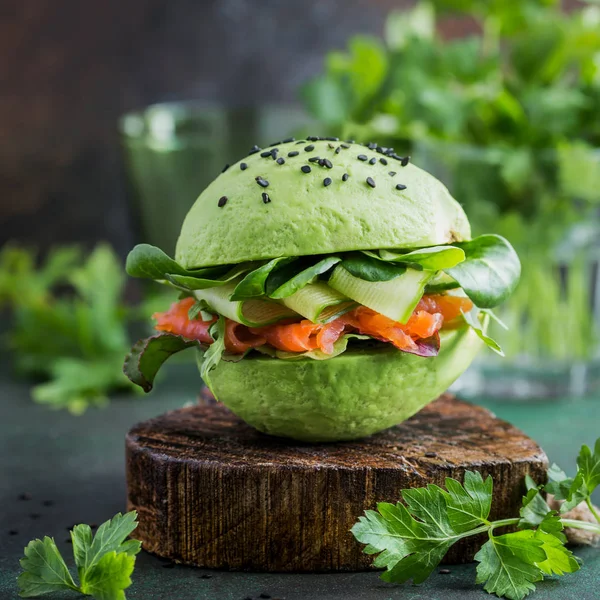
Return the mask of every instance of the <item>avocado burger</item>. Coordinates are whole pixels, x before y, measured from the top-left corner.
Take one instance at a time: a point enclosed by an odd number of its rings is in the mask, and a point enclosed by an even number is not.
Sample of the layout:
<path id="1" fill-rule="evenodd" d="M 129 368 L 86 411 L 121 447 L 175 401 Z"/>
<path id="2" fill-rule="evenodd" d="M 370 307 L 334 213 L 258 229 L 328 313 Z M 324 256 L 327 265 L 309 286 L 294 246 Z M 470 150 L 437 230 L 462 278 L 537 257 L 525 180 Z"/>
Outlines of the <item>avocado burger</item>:
<path id="1" fill-rule="evenodd" d="M 500 352 L 498 345 L 484 333 L 491 311 L 514 291 L 520 275 L 519 259 L 507 240 L 492 234 L 471 239 L 469 222 L 462 208 L 440 181 L 388 148 L 329 138 L 310 137 L 305 140 L 288 139 L 263 149 L 255 146 L 245 159 L 225 169 L 201 194 L 185 218 L 173 260 L 158 248 L 143 243 L 132 250 L 127 259 L 127 273 L 177 288 L 181 298 L 164 312 L 155 314 L 157 334 L 135 344 L 125 363 L 125 374 L 148 392 L 161 365 L 170 355 L 192 346 L 197 349 L 200 374 L 217 399 L 252 426 L 265 433 L 313 442 L 357 439 L 374 433 L 407 419 L 447 389 L 469 365 L 483 343 Z"/>

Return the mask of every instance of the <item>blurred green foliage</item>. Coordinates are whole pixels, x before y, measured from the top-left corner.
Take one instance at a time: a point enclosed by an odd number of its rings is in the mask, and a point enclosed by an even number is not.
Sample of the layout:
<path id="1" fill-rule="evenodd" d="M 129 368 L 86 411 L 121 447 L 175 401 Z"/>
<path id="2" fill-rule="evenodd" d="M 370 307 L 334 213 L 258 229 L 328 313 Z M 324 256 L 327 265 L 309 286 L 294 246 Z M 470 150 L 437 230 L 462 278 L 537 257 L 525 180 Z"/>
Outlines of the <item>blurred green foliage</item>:
<path id="1" fill-rule="evenodd" d="M 0 307 L 8 308 L 11 314 L 10 326 L 4 337 L 14 366 L 19 375 L 43 380 L 32 388 L 32 399 L 54 408 L 66 408 L 77 415 L 90 406 L 106 405 L 108 392 L 134 389 L 122 372 L 123 357 L 129 350 L 130 343 L 127 325 L 133 313 L 124 306 L 122 299 L 125 282 L 125 274 L 121 262 L 108 245 L 99 245 L 87 258 L 78 247 L 61 247 L 49 252 L 41 265 L 37 265 L 35 251 L 7 244 L 0 252 Z"/>
<path id="2" fill-rule="evenodd" d="M 591 6 L 565 15 L 553 0 L 522 0 L 515 2 L 500 0 L 434 0 L 419 3 L 411 10 L 391 13 L 386 24 L 384 41 L 362 35 L 351 39 L 346 52 L 331 51 L 325 61 L 325 73 L 307 84 L 302 93 L 311 112 L 327 125 L 343 127 L 348 121 L 360 131 L 383 134 L 408 143 L 424 136 L 476 145 L 505 144 L 551 149 L 559 140 L 577 138 L 598 146 L 600 137 L 600 6 Z M 447 40 L 439 35 L 436 21 L 449 15 L 466 15 L 476 22 L 478 33 L 462 38 Z"/>

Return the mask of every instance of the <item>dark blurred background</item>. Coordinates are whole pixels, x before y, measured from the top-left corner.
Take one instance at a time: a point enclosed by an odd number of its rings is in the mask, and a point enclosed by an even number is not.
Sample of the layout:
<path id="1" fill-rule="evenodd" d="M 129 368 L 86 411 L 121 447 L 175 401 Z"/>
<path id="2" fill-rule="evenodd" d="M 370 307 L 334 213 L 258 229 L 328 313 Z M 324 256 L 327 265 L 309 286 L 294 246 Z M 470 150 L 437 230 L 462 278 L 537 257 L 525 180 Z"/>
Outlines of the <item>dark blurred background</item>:
<path id="1" fill-rule="evenodd" d="M 90 3 L 77 0 L 3 0 L 0 4 L 0 170 L 0 245 L 9 238 L 47 248 L 52 243 L 110 241 L 122 256 L 133 244 L 116 124 L 121 113 L 155 102 L 195 98 L 236 106 L 296 100 L 296 90 L 302 82 L 320 70 L 325 51 L 342 46 L 355 32 L 380 34 L 387 11 L 407 3 L 390 0 L 305 0 L 299 3 L 282 0 L 112 0 Z"/>

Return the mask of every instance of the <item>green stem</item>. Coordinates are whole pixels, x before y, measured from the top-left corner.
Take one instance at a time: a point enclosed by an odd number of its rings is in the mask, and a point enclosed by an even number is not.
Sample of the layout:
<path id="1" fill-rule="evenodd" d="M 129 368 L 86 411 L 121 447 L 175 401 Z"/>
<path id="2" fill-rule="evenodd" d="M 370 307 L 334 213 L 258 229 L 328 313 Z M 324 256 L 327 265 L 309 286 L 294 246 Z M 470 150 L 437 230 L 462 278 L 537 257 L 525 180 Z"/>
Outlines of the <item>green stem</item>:
<path id="1" fill-rule="evenodd" d="M 562 519 L 561 517 L 561 521 L 565 527 L 580 529 L 593 532 L 600 535 L 600 524 L 596 524 L 583 521 L 576 520 L 570 519 Z"/>
<path id="2" fill-rule="evenodd" d="M 497 528 L 513 525 L 518 524 L 521 519 L 519 518 L 508 518 L 510 519 L 505 519 L 491 522 L 490 525 L 490 531 L 491 531 Z"/>
<path id="3" fill-rule="evenodd" d="M 590 511 L 596 520 L 600 525 L 600 517 L 597 511 L 593 505 L 589 496 L 586 499 L 586 503 Z"/>

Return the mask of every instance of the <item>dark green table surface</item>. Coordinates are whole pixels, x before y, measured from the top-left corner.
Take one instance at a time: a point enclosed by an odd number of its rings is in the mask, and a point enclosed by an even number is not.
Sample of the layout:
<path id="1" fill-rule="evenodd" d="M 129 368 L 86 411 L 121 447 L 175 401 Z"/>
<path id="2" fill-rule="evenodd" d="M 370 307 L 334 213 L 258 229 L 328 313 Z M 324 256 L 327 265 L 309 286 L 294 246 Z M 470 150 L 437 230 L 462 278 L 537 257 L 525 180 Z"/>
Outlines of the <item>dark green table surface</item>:
<path id="1" fill-rule="evenodd" d="M 136 422 L 195 401 L 198 381 L 192 378 L 193 367 L 175 365 L 153 394 L 147 397 L 124 397 L 115 399 L 107 409 L 90 411 L 81 417 L 73 417 L 63 412 L 53 412 L 30 402 L 27 386 L 4 377 L 0 381 L 0 600 L 17 598 L 15 579 L 19 572 L 18 561 L 26 544 L 31 538 L 52 535 L 62 551 L 71 557 L 71 546 L 66 543 L 69 527 L 77 522 L 100 523 L 125 508 L 124 437 L 127 430 Z M 376 573 L 318 575 L 262 574 L 215 572 L 172 565 L 143 552 L 139 557 L 134 575 L 134 585 L 126 592 L 129 599 L 192 600 L 239 600 L 267 595 L 286 600 L 316 599 L 331 600 L 359 599 L 364 600 L 452 600 L 474 600 L 489 597 L 474 583 L 475 565 L 450 566 L 451 574 L 436 574 L 422 586 L 391 586 L 380 581 Z M 591 442 L 600 435 L 600 398 L 589 399 L 523 403 L 480 401 L 499 416 L 514 423 L 539 442 L 552 460 L 572 468 L 579 445 Z M 585 548 L 576 551 L 586 564 L 578 574 L 540 584 L 534 598 L 562 600 L 600 600 L 600 550 Z M 48 596 L 57 600 L 78 597 L 72 594 Z M 23 492 L 32 495 L 30 500 L 18 500 Z"/>

